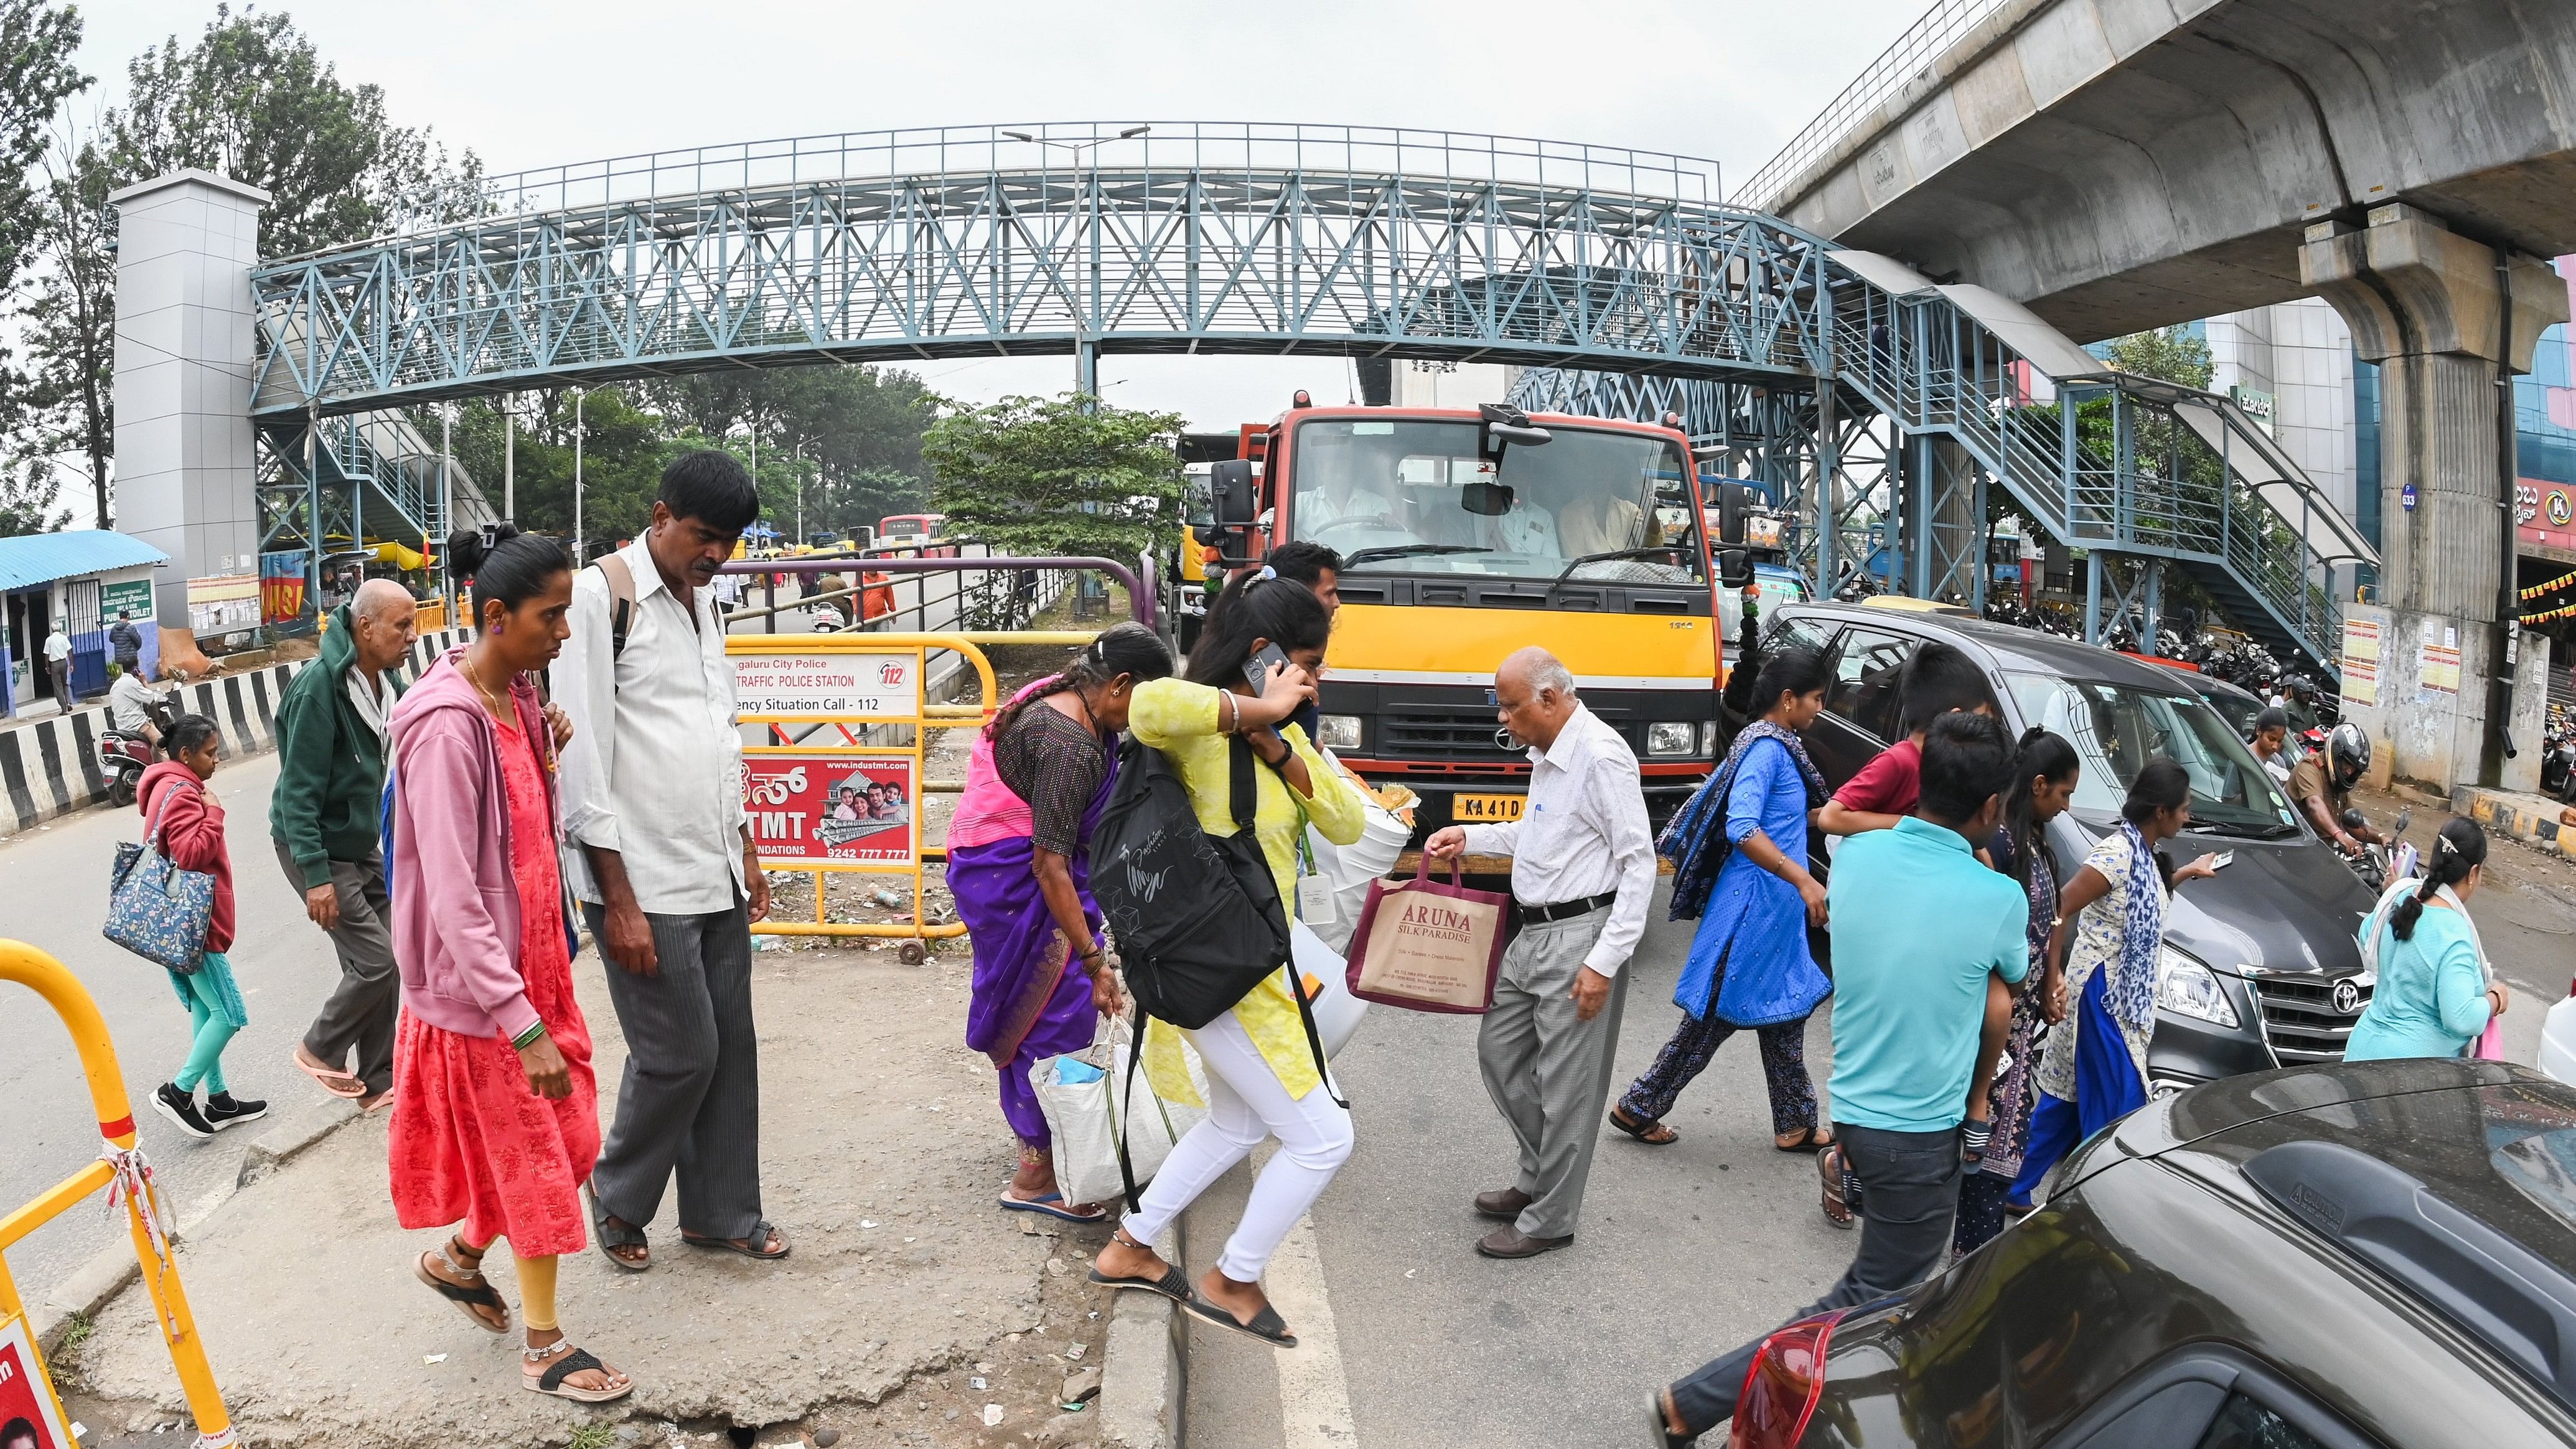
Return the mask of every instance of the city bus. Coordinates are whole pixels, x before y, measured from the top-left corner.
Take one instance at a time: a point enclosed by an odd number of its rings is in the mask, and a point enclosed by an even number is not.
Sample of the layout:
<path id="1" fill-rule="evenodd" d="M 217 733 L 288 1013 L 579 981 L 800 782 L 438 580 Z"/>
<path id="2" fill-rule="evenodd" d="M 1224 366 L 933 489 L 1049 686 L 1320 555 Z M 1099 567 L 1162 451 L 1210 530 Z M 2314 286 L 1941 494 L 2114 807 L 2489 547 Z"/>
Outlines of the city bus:
<path id="1" fill-rule="evenodd" d="M 1246 428 L 1241 458 L 1214 466 L 1209 486 L 1226 567 L 1254 567 L 1270 548 L 1304 538 L 1341 554 L 1339 609 L 1321 693 L 1318 740 L 1371 785 L 1404 785 L 1421 798 L 1417 829 L 1520 818 L 1531 768 L 1525 746 L 1498 726 L 1492 676 L 1502 658 L 1523 645 L 1543 645 L 1573 672 L 1582 701 L 1624 737 L 1638 758 L 1651 816 L 1660 823 L 1711 773 L 1723 652 L 1717 634 L 1717 590 L 1690 445 L 1676 425 L 1524 413 L 1498 404 L 1472 409 L 1311 406 L 1305 394 L 1266 428 Z"/>

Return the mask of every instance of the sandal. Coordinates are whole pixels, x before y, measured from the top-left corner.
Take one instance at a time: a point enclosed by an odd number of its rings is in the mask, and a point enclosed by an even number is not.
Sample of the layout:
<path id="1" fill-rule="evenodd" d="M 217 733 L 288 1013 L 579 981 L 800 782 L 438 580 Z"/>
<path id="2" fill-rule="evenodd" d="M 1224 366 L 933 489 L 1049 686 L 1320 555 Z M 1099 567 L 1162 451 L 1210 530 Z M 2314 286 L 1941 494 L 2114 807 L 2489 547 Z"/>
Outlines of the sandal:
<path id="1" fill-rule="evenodd" d="M 1298 1342 L 1272 1305 L 1266 1303 L 1250 1321 L 1239 1320 L 1230 1312 L 1193 1291 L 1182 1305 L 1192 1313 L 1212 1323 L 1281 1348 L 1295 1348 Z"/>
<path id="2" fill-rule="evenodd" d="M 552 1361 L 540 1375 L 531 1377 L 523 1370 L 523 1386 L 531 1391 L 589 1404 L 612 1402 L 630 1395 L 636 1386 L 632 1378 L 611 1369 L 588 1351 L 559 1340 L 557 1344 L 541 1349 L 522 1349 L 522 1356 L 528 1366 Z M 622 1381 L 607 1388 L 585 1388 L 568 1384 L 569 1375 L 594 1369 Z M 570 1349 L 557 1358 L 557 1351 Z"/>
<path id="3" fill-rule="evenodd" d="M 454 1303 L 478 1327 L 495 1334 L 505 1334 L 510 1328 L 509 1309 L 486 1279 L 469 1287 L 441 1279 L 430 1267 L 428 1260 L 433 1253 L 448 1270 L 459 1277 L 483 1280 L 479 1267 L 470 1268 L 457 1264 L 444 1243 L 438 1247 L 424 1252 L 415 1261 L 415 1275 L 442 1297 Z M 477 1308 L 489 1308 L 499 1315 L 497 1321 L 479 1312 Z"/>
<path id="4" fill-rule="evenodd" d="M 1158 1279 L 1150 1280 L 1139 1277 L 1113 1277 L 1105 1275 L 1095 1265 L 1088 1273 L 1089 1282 L 1114 1289 L 1135 1289 L 1155 1293 L 1186 1306 L 1193 1295 L 1188 1280 L 1179 1266 L 1167 1264 L 1163 1275 Z"/>
<path id="5" fill-rule="evenodd" d="M 1814 1153 L 1831 1146 L 1834 1140 L 1820 1124 L 1807 1127 L 1798 1143 L 1782 1144 L 1775 1137 L 1774 1146 L 1776 1151 L 1791 1154 L 1805 1154 Z"/>
<path id="6" fill-rule="evenodd" d="M 614 1221 L 601 1202 L 594 1186 L 586 1181 L 583 1185 L 583 1193 L 588 1202 L 595 1239 L 601 1255 L 614 1266 L 629 1272 L 643 1272 L 652 1266 L 648 1240 L 641 1229 Z M 646 1249 L 645 1256 L 633 1259 L 621 1256 L 614 1250 L 623 1247 Z"/>
<path id="7" fill-rule="evenodd" d="M 1000 1207 L 1009 1210 L 1036 1213 L 1073 1223 L 1096 1223 L 1105 1219 L 1110 1211 L 1106 1206 L 1094 1205 L 1090 1213 L 1079 1213 L 1064 1205 L 1060 1192 L 1051 1192 L 1035 1199 L 1022 1199 L 1011 1197 L 1007 1190 L 997 1200 Z"/>
<path id="8" fill-rule="evenodd" d="M 790 1247 L 784 1235 L 771 1224 L 763 1220 L 756 1223 L 752 1232 L 741 1240 L 720 1239 L 695 1235 L 682 1231 L 682 1242 L 694 1247 L 728 1251 L 762 1261 L 774 1261 L 789 1256 Z M 777 1245 L 773 1251 L 765 1246 L 774 1239 Z M 755 1249 L 754 1242 L 764 1246 Z"/>
<path id="9" fill-rule="evenodd" d="M 1847 1200 L 1842 1155 L 1837 1145 L 1828 1145 L 1818 1156 L 1821 1185 L 1821 1209 L 1828 1223 L 1839 1229 L 1852 1229 L 1856 1223 L 1856 1216 Z"/>
<path id="10" fill-rule="evenodd" d="M 368 1087 L 355 1075 L 330 1068 L 311 1056 L 299 1041 L 291 1055 L 292 1064 L 310 1076 L 331 1096 L 353 1099 L 368 1096 Z"/>
<path id="11" fill-rule="evenodd" d="M 1627 1116 L 1624 1107 L 1614 1105 L 1608 1117 L 1610 1125 L 1646 1145 L 1655 1146 L 1671 1145 L 1679 1140 L 1678 1134 L 1659 1120 L 1643 1121 Z"/>

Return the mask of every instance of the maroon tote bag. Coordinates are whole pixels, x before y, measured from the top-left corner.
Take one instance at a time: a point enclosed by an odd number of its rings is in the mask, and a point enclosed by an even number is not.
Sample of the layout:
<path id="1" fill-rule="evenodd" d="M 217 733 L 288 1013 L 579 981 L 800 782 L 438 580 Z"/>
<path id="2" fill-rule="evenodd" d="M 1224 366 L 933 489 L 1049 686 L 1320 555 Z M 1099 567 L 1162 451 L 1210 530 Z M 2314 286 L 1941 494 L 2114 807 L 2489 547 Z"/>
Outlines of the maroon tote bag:
<path id="1" fill-rule="evenodd" d="M 1411 881 L 1374 881 L 1348 948 L 1346 980 L 1350 993 L 1363 1000 L 1411 1010 L 1478 1015 L 1490 1008 L 1506 941 L 1510 895 L 1464 887 L 1459 862 L 1451 861 L 1447 884 L 1431 879 L 1427 855 Z"/>

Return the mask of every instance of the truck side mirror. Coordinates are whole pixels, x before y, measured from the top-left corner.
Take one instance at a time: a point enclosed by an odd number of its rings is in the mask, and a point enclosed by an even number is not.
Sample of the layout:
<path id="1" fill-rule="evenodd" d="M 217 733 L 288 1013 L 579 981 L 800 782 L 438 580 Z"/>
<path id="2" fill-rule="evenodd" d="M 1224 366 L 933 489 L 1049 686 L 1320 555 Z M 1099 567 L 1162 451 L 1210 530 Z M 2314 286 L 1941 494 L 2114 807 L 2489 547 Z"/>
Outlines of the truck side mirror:
<path id="1" fill-rule="evenodd" d="M 1257 522 L 1259 511 L 1258 491 L 1252 462 L 1246 460 L 1225 460 L 1213 464 L 1210 471 L 1210 483 L 1214 521 L 1219 528 L 1249 528 Z"/>
<path id="2" fill-rule="evenodd" d="M 1740 589 L 1753 584 L 1757 579 L 1746 551 L 1738 548 L 1720 548 L 1715 553 L 1719 582 L 1722 588 Z"/>
<path id="3" fill-rule="evenodd" d="M 1741 544 L 1744 540 L 1744 516 L 1752 491 L 1740 482 L 1720 482 L 1716 488 L 1719 517 L 1719 540 L 1729 544 Z"/>

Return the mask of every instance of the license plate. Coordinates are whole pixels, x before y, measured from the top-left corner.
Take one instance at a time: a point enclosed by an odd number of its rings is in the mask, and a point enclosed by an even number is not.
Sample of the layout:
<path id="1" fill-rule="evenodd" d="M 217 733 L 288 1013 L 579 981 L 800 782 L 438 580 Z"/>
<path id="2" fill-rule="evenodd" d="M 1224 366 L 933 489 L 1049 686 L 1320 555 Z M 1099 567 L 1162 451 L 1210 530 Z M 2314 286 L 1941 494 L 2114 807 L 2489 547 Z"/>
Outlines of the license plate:
<path id="1" fill-rule="evenodd" d="M 1486 823 L 1515 821 L 1522 818 L 1527 797 L 1517 794 L 1459 794 L 1452 797 L 1452 820 L 1457 823 Z"/>

